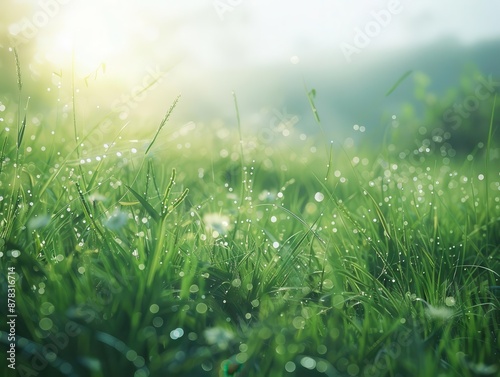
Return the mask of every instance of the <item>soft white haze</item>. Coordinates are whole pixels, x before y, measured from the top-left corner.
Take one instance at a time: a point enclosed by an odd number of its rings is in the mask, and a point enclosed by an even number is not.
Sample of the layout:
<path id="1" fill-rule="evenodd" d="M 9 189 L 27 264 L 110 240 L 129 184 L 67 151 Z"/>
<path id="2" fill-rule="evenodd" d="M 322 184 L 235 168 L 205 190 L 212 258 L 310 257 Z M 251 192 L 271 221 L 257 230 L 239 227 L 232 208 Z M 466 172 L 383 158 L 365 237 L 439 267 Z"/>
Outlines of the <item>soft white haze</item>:
<path id="1" fill-rule="evenodd" d="M 40 78 L 44 72 L 63 72 L 68 70 L 74 53 L 76 76 L 80 79 L 91 76 L 96 92 L 90 99 L 102 107 L 116 107 L 116 99 L 151 79 L 152 71 L 166 74 L 147 95 L 147 99 L 129 109 L 130 113 L 152 114 L 157 119 L 177 93 L 182 93 L 185 107 L 178 110 L 194 117 L 197 108 L 201 119 L 204 111 L 223 117 L 231 113 L 231 90 L 236 90 L 240 96 L 260 100 L 246 108 L 244 100 L 242 109 L 248 113 L 257 112 L 262 106 L 273 107 L 288 105 L 283 97 L 286 91 L 296 91 L 298 96 L 303 95 L 303 79 L 309 85 L 316 85 L 311 78 L 321 74 L 323 83 L 331 79 L 334 86 L 369 69 L 375 60 L 394 61 L 419 48 L 440 41 L 446 46 L 449 40 L 465 48 L 486 40 L 500 39 L 500 2 L 463 0 L 459 1 L 403 0 L 376 1 L 370 0 L 308 0 L 191 0 L 187 1 L 69 0 L 3 0 L 0 24 L 6 32 L 0 41 L 5 52 L 15 39 L 21 58 L 29 60 L 29 68 L 34 79 Z M 362 46 L 355 44 L 358 30 L 371 34 Z M 25 30 L 27 23 L 35 24 L 35 30 Z M 393 82 L 405 71 L 393 73 Z M 295 84 L 285 88 L 280 81 Z M 48 14 L 45 20 L 40 12 Z"/>

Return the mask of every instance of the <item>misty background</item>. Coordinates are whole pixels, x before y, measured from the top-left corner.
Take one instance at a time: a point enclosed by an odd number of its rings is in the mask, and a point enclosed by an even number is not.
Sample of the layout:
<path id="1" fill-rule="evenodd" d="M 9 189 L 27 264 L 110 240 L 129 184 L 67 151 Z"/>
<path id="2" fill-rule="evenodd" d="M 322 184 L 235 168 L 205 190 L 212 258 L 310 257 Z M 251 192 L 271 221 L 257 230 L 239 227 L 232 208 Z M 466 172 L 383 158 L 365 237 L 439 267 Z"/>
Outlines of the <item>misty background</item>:
<path id="1" fill-rule="evenodd" d="M 117 130 L 128 121 L 131 129 L 155 128 L 177 95 L 182 95 L 171 119 L 170 128 L 178 129 L 187 124 L 216 123 L 234 127 L 236 120 L 232 91 L 237 94 L 243 130 L 247 132 L 269 126 L 276 114 L 284 114 L 300 132 L 313 133 L 320 131 L 311 111 L 307 93 L 313 89 L 317 92 L 314 99 L 321 121 L 321 127 L 329 138 L 340 139 L 353 134 L 353 125 L 363 126 L 367 135 L 379 135 L 392 115 L 398 116 L 404 103 L 415 102 L 415 75 L 421 71 L 430 78 L 429 90 L 441 96 L 449 89 L 460 85 L 461 76 L 470 67 L 475 67 L 486 76 L 500 77 L 500 3 L 481 1 L 368 1 L 304 1 L 222 0 L 159 1 L 3 0 L 0 21 L 0 100 L 7 109 L 12 109 L 17 103 L 16 66 L 11 48 L 15 47 L 19 54 L 24 85 L 23 93 L 30 95 L 30 116 L 49 119 L 47 112 L 70 113 L 73 79 L 76 90 L 79 118 L 93 125 L 110 115 Z M 387 96 L 400 77 L 408 71 L 412 72 Z M 5 116 L 1 122 L 13 122 L 13 118 Z"/>

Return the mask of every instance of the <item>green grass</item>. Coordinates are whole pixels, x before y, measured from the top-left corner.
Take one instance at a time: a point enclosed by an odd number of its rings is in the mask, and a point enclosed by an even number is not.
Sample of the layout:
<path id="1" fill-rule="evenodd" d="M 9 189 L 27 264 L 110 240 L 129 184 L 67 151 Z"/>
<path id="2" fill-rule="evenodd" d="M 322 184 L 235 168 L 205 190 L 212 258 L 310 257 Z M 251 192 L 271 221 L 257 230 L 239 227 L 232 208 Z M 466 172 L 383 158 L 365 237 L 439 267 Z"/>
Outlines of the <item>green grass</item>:
<path id="1" fill-rule="evenodd" d="M 0 261 L 2 297 L 7 297 L 7 270 L 14 266 L 16 274 L 17 375 L 26 376 L 429 376 L 492 376 L 499 372 L 500 200 L 498 162 L 488 155 L 495 144 L 492 119 L 486 150 L 451 158 L 396 148 L 400 140 L 388 134 L 387 144 L 377 148 L 324 145 L 324 139 L 290 137 L 263 144 L 237 124 L 215 128 L 198 124 L 196 133 L 168 132 L 168 119 L 176 100 L 156 131 L 146 134 L 125 130 L 105 147 L 88 143 L 94 130 L 85 135 L 76 115 L 52 134 L 23 121 L 21 83 L 16 130 L 0 129 Z M 8 349 L 6 320 L 1 321 L 0 346 Z M 2 300 L 0 312 L 7 319 L 7 302 Z M 0 365 L 12 376 L 3 356 Z"/>

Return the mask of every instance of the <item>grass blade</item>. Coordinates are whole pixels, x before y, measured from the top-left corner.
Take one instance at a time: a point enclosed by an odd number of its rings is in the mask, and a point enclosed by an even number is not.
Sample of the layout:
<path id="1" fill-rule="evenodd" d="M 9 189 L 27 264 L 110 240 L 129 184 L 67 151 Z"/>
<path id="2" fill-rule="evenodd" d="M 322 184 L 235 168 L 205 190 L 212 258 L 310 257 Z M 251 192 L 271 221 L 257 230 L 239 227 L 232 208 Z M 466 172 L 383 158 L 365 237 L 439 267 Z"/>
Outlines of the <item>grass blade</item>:
<path id="1" fill-rule="evenodd" d="M 490 160 L 491 142 L 493 135 L 493 126 L 495 113 L 495 109 L 497 96 L 496 93 L 493 100 L 493 105 L 490 120 L 487 143 L 486 151 L 485 164 L 486 171 L 485 178 L 485 183 L 486 191 L 485 189 L 486 209 L 486 223 L 489 224 L 490 220 L 490 216 L 489 193 L 489 166 Z M 487 227 L 487 239 L 489 239 L 489 227 Z"/>
<path id="2" fill-rule="evenodd" d="M 126 185 L 127 189 L 134 195 L 144 208 L 153 219 L 157 222 L 160 220 L 160 216 L 156 210 L 150 205 L 146 199 L 130 187 L 130 186 Z"/>
<path id="3" fill-rule="evenodd" d="M 23 139 L 26 126 L 26 113 L 22 122 L 18 132 L 17 144 L 17 148 L 19 149 L 21 145 Z"/>
<path id="4" fill-rule="evenodd" d="M 15 59 L 16 69 L 17 81 L 19 92 L 23 91 L 22 90 L 23 85 L 22 80 L 20 64 L 19 55 L 18 57 L 17 49 L 14 48 L 13 50 Z"/>
<path id="5" fill-rule="evenodd" d="M 181 202 L 185 199 L 189 192 L 189 190 L 187 187 L 182 193 L 172 204 L 172 210 L 179 206 Z"/>
<path id="6" fill-rule="evenodd" d="M 6 157 L 6 152 L 5 154 L 8 138 L 6 137 L 2 146 L 2 148 L 0 152 L 0 174 L 2 173 L 3 167 L 3 163 Z"/>
<path id="7" fill-rule="evenodd" d="M 307 87 L 306 89 L 307 95 L 310 106 L 314 116 L 315 120 L 318 124 L 320 124 L 320 120 L 314 101 L 316 94 L 316 90 L 314 89 L 310 90 L 312 91 L 307 92 Z"/>
<path id="8" fill-rule="evenodd" d="M 397 81 L 389 90 L 385 95 L 386 97 L 393 93 L 398 86 L 409 76 L 412 74 L 413 70 L 409 70 L 400 77 Z"/>
<path id="9" fill-rule="evenodd" d="M 145 155 L 147 155 L 152 146 L 156 140 L 161 130 L 164 126 L 168 120 L 176 105 L 180 97 L 180 95 L 178 95 L 162 120 L 151 142 L 145 152 Z"/>
<path id="10" fill-rule="evenodd" d="M 166 216 L 168 212 L 168 199 L 170 195 L 171 190 L 175 182 L 176 173 L 176 169 L 172 169 L 172 173 L 168 184 L 162 199 L 162 208 L 161 210 L 162 216 Z"/>

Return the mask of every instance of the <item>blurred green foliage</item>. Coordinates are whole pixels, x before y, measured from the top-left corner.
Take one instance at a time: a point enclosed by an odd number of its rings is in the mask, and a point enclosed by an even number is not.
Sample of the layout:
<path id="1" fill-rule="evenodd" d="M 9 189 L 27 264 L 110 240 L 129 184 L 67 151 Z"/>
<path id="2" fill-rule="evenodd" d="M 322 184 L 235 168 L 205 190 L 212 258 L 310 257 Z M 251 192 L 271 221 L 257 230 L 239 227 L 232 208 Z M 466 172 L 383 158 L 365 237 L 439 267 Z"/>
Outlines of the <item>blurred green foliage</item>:
<path id="1" fill-rule="evenodd" d="M 457 86 L 449 88 L 445 93 L 438 94 L 428 90 L 433 80 L 421 72 L 414 73 L 415 95 L 415 103 L 406 103 L 401 110 L 400 121 L 404 130 L 399 130 L 402 144 L 410 148 L 429 148 L 431 153 L 444 156 L 457 153 L 461 155 L 466 155 L 474 152 L 486 144 L 493 109 L 496 115 L 500 114 L 500 101 L 496 101 L 495 110 L 493 106 L 495 97 L 500 91 L 500 78 L 481 72 L 477 68 L 469 66 L 461 76 Z M 493 120 L 493 130 L 499 130 L 500 117 L 496 116 Z M 498 131 L 493 136 L 495 140 L 499 140 Z"/>

